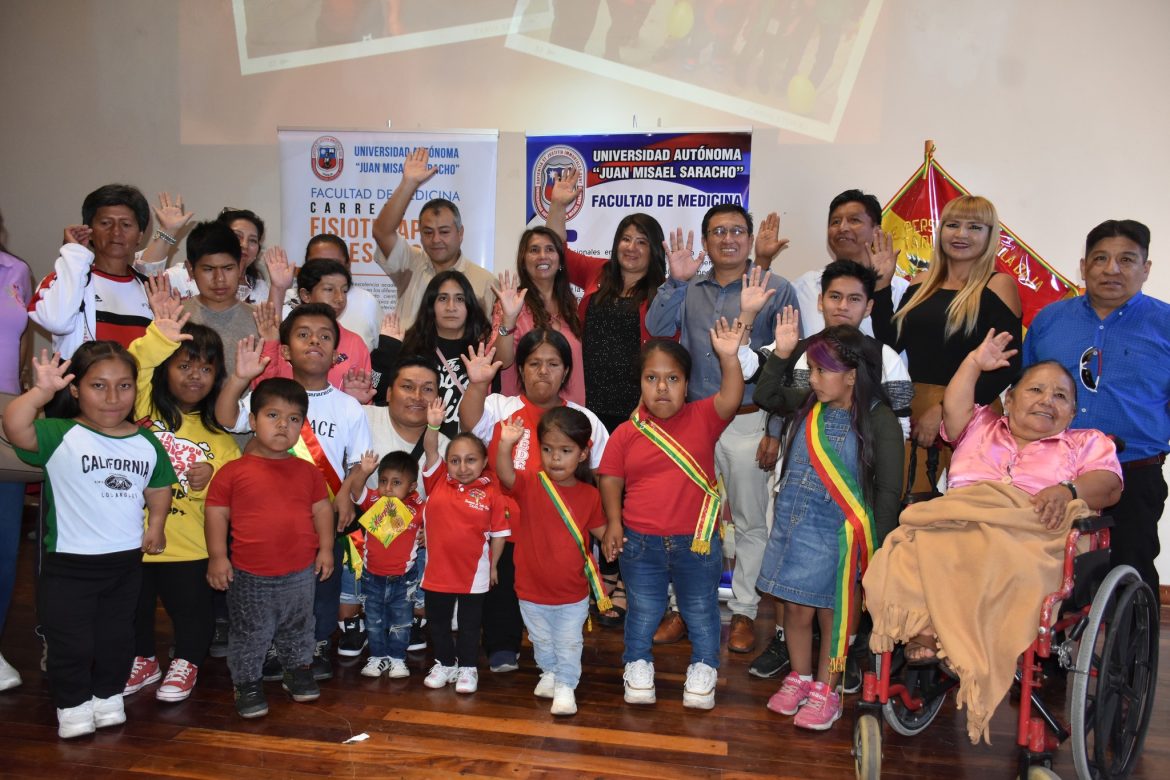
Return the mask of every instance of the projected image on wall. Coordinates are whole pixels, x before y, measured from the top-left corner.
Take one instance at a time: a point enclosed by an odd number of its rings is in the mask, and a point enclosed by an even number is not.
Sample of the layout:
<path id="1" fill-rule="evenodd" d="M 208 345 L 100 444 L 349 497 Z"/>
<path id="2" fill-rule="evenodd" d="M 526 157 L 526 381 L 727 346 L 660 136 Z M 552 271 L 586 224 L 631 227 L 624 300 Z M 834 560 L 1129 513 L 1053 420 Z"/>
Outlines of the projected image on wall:
<path id="1" fill-rule="evenodd" d="M 882 0 L 519 0 L 507 47 L 603 76 L 825 140 L 834 140 L 881 7 Z"/>

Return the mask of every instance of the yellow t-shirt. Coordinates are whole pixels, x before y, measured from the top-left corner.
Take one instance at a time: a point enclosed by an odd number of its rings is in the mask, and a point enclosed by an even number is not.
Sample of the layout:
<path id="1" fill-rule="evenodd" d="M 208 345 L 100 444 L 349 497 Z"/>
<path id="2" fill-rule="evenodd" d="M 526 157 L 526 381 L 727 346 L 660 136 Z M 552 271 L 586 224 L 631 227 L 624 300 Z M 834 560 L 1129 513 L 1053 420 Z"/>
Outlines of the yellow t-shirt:
<path id="1" fill-rule="evenodd" d="M 144 335 L 130 345 L 129 350 L 139 364 L 135 418 L 138 424 L 153 434 L 168 454 L 179 481 L 172 485 L 172 506 L 165 525 L 166 549 L 161 555 L 144 555 L 144 562 L 173 562 L 199 560 L 208 557 L 204 532 L 204 501 L 206 497 L 206 486 L 200 491 L 190 490 L 187 481 L 187 470 L 197 462 L 209 462 L 216 471 L 226 463 L 240 457 L 240 451 L 232 436 L 224 432 L 208 430 L 197 413 L 183 414 L 179 429 L 174 431 L 168 429 L 151 402 L 152 380 L 155 369 L 169 358 L 180 345 L 167 339 L 152 322 Z"/>

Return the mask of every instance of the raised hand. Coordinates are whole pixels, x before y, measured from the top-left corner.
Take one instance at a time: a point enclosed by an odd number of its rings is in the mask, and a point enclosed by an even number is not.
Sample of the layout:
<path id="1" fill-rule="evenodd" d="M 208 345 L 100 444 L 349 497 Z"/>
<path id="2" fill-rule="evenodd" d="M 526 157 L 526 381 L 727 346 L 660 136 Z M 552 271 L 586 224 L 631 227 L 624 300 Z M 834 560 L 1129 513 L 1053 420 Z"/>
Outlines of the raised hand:
<path id="1" fill-rule="evenodd" d="M 272 246 L 264 251 L 262 258 L 268 273 L 271 286 L 283 290 L 288 290 L 293 286 L 296 270 L 295 264 L 289 260 L 284 250 L 279 246 Z"/>
<path id="2" fill-rule="evenodd" d="M 663 244 L 666 249 L 670 276 L 678 281 L 683 282 L 690 280 L 698 271 L 705 257 L 705 253 L 701 249 L 697 258 L 693 254 L 694 238 L 694 232 L 688 230 L 684 244 L 682 228 L 677 228 L 674 232 L 668 234 L 668 240 L 664 240 Z"/>
<path id="3" fill-rule="evenodd" d="M 524 429 L 523 421 L 518 417 L 514 417 L 501 424 L 499 435 L 501 446 L 508 447 L 514 446 L 523 437 Z"/>
<path id="4" fill-rule="evenodd" d="M 428 166 L 429 152 L 426 147 L 418 147 L 407 155 L 403 163 L 402 181 L 413 186 L 417 186 L 427 181 L 437 173 L 437 167 Z"/>
<path id="5" fill-rule="evenodd" d="M 382 320 L 380 330 L 380 335 L 400 341 L 403 339 L 403 331 L 401 327 L 399 317 L 396 312 L 392 312 L 385 315 Z"/>
<path id="6" fill-rule="evenodd" d="M 900 250 L 893 249 L 893 238 L 891 233 L 884 231 L 879 228 L 875 232 L 873 243 L 863 245 L 863 249 L 869 264 L 878 275 L 878 289 L 883 288 L 889 284 L 897 269 L 897 260 Z"/>
<path id="7" fill-rule="evenodd" d="M 357 469 L 363 477 L 363 481 L 375 472 L 379 464 L 380 460 L 376 452 L 371 450 L 363 453 Z"/>
<path id="8" fill-rule="evenodd" d="M 1008 331 L 1004 331 L 997 334 L 994 329 L 990 329 L 982 343 L 968 355 L 982 371 L 991 371 L 1008 366 L 1010 358 L 1017 354 L 1018 350 L 1014 349 L 1009 350 L 1005 349 L 1012 339 L 1012 334 Z"/>
<path id="9" fill-rule="evenodd" d="M 788 358 L 794 350 L 799 339 L 799 312 L 790 305 L 786 305 L 777 316 L 775 325 L 774 336 L 775 342 L 774 353 L 782 358 Z"/>
<path id="10" fill-rule="evenodd" d="M 259 336 L 266 341 L 279 341 L 279 334 L 280 320 L 275 305 L 269 301 L 262 301 L 254 306 L 252 312 Z"/>
<path id="11" fill-rule="evenodd" d="M 161 319 L 176 319 L 182 311 L 182 303 L 177 291 L 172 288 L 169 278 L 164 272 L 147 278 L 146 287 L 149 305 L 156 322 Z"/>
<path id="12" fill-rule="evenodd" d="M 755 249 L 755 257 L 757 262 L 762 259 L 770 261 L 787 248 L 790 240 L 779 236 L 780 220 L 777 212 L 771 212 L 759 225 L 756 236 Z"/>
<path id="13" fill-rule="evenodd" d="M 497 300 L 500 304 L 503 317 L 503 325 L 509 328 L 514 327 L 524 305 L 527 289 L 518 289 L 519 283 L 519 276 L 505 269 L 499 276 L 499 284 L 491 286 Z"/>
<path id="14" fill-rule="evenodd" d="M 767 301 L 776 293 L 776 289 L 767 289 L 772 275 L 770 270 L 763 271 L 758 265 L 752 265 L 750 272 L 743 275 L 740 301 L 741 317 L 745 319 L 752 319 L 760 312 Z"/>
<path id="15" fill-rule="evenodd" d="M 86 224 L 67 226 L 64 230 L 63 243 L 67 244 L 71 243 L 78 244 L 84 247 L 88 247 L 90 239 L 92 235 L 92 229 Z"/>
<path id="16" fill-rule="evenodd" d="M 446 409 L 442 398 L 436 396 L 429 404 L 427 408 L 427 425 L 434 428 L 441 426 L 446 416 Z"/>
<path id="17" fill-rule="evenodd" d="M 373 398 L 375 394 L 371 373 L 360 367 L 355 367 L 348 370 L 343 378 L 341 390 L 357 400 L 364 405 L 369 403 Z"/>
<path id="18" fill-rule="evenodd" d="M 501 361 L 494 361 L 495 348 L 487 349 L 483 343 L 468 346 L 468 353 L 460 356 L 467 370 L 469 383 L 476 384 L 489 384 L 503 365 Z"/>
<path id="19" fill-rule="evenodd" d="M 550 201 L 552 205 L 568 206 L 577 198 L 579 191 L 579 172 L 573 166 L 564 170 L 559 174 L 555 175 L 550 195 Z"/>
<path id="20" fill-rule="evenodd" d="M 728 324 L 727 319 L 721 316 L 710 331 L 712 346 L 716 354 L 722 357 L 735 357 L 745 328 L 742 323 L 737 322 L 734 327 Z"/>
<path id="21" fill-rule="evenodd" d="M 235 375 L 236 377 L 249 383 L 261 375 L 270 361 L 270 357 L 263 355 L 264 339 L 249 335 L 239 340 L 237 344 Z"/>
<path id="22" fill-rule="evenodd" d="M 163 303 L 158 310 L 151 306 L 155 311 L 154 325 L 162 335 L 170 341 L 175 342 L 189 341 L 194 338 L 191 334 L 182 332 L 182 328 L 189 321 L 191 314 L 182 309 L 181 304 L 174 306 Z"/>
<path id="23" fill-rule="evenodd" d="M 59 353 L 55 352 L 50 356 L 47 349 L 42 349 L 39 359 L 34 355 L 33 361 L 34 387 L 46 391 L 52 396 L 69 385 L 74 378 L 74 374 L 65 374 L 72 360 L 61 361 Z"/>
<path id="24" fill-rule="evenodd" d="M 158 194 L 159 205 L 152 208 L 157 228 L 174 238 L 178 232 L 190 222 L 194 216 L 194 212 L 185 212 L 181 195 L 176 193 L 173 199 L 166 191 Z"/>

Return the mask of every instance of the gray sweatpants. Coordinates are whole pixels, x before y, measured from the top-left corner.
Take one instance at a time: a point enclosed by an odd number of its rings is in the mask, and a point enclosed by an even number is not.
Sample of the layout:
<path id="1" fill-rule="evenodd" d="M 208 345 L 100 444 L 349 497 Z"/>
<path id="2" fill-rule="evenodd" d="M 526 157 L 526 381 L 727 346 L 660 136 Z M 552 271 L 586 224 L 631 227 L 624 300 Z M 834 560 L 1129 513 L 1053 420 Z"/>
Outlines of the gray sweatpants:
<path id="1" fill-rule="evenodd" d="M 228 649 L 228 666 L 234 685 L 240 685 L 261 679 L 264 659 L 268 648 L 274 645 L 284 668 L 289 669 L 307 666 L 311 663 L 314 644 L 314 574 L 312 565 L 303 570 L 280 576 L 259 576 L 237 569 L 227 592 L 230 627 Z"/>

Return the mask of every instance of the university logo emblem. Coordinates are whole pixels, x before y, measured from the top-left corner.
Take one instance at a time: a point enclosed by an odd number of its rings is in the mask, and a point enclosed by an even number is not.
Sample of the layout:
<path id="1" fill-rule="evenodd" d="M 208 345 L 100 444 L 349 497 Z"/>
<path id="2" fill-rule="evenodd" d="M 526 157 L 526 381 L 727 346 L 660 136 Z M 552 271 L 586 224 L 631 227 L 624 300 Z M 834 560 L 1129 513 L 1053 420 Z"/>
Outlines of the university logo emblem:
<path id="1" fill-rule="evenodd" d="M 344 150 L 340 140 L 332 136 L 322 136 L 315 141 L 312 147 L 311 161 L 314 174 L 323 181 L 331 181 L 340 175 L 344 166 Z"/>
<path id="2" fill-rule="evenodd" d="M 551 199 L 552 189 L 556 178 L 571 168 L 575 169 L 578 177 L 579 187 L 577 198 L 569 205 L 565 219 L 571 219 L 581 210 L 584 199 L 586 166 L 583 156 L 573 148 L 565 145 L 556 145 L 544 150 L 537 159 L 534 165 L 532 175 L 533 188 L 532 199 L 535 208 L 543 218 L 547 218 Z"/>

